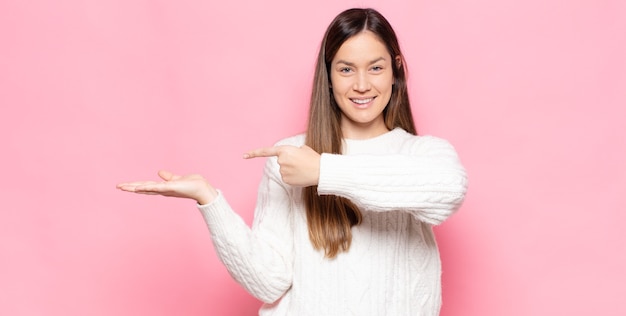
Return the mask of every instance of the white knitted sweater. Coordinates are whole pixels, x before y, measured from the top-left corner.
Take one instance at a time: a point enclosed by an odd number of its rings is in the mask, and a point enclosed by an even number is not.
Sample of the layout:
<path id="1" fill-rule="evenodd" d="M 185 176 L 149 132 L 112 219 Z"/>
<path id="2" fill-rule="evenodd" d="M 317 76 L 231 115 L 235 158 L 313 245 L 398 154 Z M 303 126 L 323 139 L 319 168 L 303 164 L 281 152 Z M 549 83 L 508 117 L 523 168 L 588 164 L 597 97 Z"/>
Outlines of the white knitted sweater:
<path id="1" fill-rule="evenodd" d="M 344 155 L 322 154 L 318 193 L 342 196 L 354 202 L 362 210 L 363 220 L 361 224 L 352 228 L 353 236 L 351 248 L 333 259 L 324 258 L 323 253 L 314 249 L 309 241 L 305 210 L 301 196 L 302 189 L 282 183 L 276 158 L 268 159 L 260 186 L 252 229 L 230 208 L 221 192 L 214 202 L 199 207 L 208 226 L 218 255 L 234 279 L 250 293 L 265 303 L 258 315 L 320 316 L 345 315 L 415 315 L 434 316 L 439 314 L 441 303 L 441 265 L 437 247 L 431 226 L 440 223 L 457 210 L 464 198 L 467 186 L 466 174 L 453 147 L 445 140 L 428 136 L 415 136 L 397 128 L 385 134 L 368 140 L 344 140 Z M 277 144 L 300 146 L 304 144 L 304 134 L 283 140 Z"/>

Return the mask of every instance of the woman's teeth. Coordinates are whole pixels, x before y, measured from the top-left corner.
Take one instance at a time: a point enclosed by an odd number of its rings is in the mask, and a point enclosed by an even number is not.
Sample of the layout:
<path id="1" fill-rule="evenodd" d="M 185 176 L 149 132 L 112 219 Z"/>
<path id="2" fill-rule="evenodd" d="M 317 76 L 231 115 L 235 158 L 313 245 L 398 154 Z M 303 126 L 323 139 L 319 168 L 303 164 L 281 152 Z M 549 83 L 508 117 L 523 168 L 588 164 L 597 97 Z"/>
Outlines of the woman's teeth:
<path id="1" fill-rule="evenodd" d="M 359 104 L 365 104 L 370 102 L 374 99 L 373 98 L 370 98 L 366 99 L 352 99 L 352 102 Z"/>

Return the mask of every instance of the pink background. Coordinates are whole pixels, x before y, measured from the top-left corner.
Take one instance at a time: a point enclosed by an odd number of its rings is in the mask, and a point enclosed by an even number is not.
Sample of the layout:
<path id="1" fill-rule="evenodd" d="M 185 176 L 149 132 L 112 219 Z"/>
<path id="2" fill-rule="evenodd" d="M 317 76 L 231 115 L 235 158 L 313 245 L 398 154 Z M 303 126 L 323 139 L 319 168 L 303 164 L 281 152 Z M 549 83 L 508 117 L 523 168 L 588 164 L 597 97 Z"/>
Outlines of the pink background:
<path id="1" fill-rule="evenodd" d="M 260 305 L 232 281 L 213 251 L 208 232 L 192 201 L 130 195 L 115 190 L 116 182 L 155 178 L 157 169 L 166 168 L 179 173 L 201 172 L 222 189 L 243 218 L 250 224 L 263 160 L 244 161 L 240 155 L 248 149 L 269 145 L 280 138 L 303 131 L 315 55 L 325 27 L 338 12 L 351 6 L 373 6 L 387 16 L 397 31 L 408 62 L 412 99 L 419 132 L 447 138 L 456 146 L 470 175 L 470 190 L 462 210 L 436 230 L 443 259 L 444 316 L 591 315 L 625 315 L 626 267 L 626 166 L 626 1 L 491 0 L 475 1 L 267 1 L 77 1 L 34 1 L 6 0 L 0 1 L 0 130 L 2 166 L 0 226 L 0 315 L 253 315 Z"/>

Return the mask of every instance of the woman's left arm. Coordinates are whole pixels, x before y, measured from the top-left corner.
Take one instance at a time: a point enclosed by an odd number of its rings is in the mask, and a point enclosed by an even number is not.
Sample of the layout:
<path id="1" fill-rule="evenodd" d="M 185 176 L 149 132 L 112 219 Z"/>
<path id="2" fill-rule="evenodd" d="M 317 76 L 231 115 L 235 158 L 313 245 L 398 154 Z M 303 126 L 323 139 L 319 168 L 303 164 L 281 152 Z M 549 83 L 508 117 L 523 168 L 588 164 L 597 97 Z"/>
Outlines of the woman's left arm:
<path id="1" fill-rule="evenodd" d="M 399 153 L 389 154 L 364 154 L 346 155 L 322 154 L 318 187 L 318 194 L 323 195 L 338 195 L 349 199 L 364 211 L 388 211 L 397 210 L 409 212 L 419 220 L 434 225 L 440 224 L 459 208 L 465 197 L 468 182 L 466 172 L 460 161 L 454 148 L 445 140 L 433 137 L 422 137 L 421 144 Z"/>

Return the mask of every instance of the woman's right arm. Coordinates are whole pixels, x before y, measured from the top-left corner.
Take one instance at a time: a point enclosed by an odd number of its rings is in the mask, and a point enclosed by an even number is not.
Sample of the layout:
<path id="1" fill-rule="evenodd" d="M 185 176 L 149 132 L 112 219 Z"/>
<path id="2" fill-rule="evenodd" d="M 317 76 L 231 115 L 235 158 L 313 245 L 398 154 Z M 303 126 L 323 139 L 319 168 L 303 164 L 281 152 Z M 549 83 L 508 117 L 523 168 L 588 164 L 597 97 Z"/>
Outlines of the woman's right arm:
<path id="1" fill-rule="evenodd" d="M 288 193 L 278 175 L 278 168 L 275 159 L 268 159 L 258 191 L 258 196 L 252 229 L 233 211 L 221 193 L 211 204 L 198 206 L 209 229 L 214 246 L 221 261 L 227 268 L 232 277 L 251 294 L 265 303 L 273 303 L 278 299 L 291 287 L 292 279 L 293 239 L 293 228 L 290 199 Z"/>
<path id="2" fill-rule="evenodd" d="M 289 196 L 280 179 L 276 177 L 277 171 L 276 161 L 269 158 L 260 187 L 253 228 L 249 228 L 239 215 L 234 212 L 220 192 L 212 187 L 203 177 L 196 175 L 179 176 L 160 170 L 159 175 L 164 181 L 160 182 L 146 181 L 121 183 L 117 187 L 124 191 L 143 194 L 156 194 L 166 196 L 192 199 L 197 201 L 200 210 L 210 231 L 217 254 L 233 278 L 245 288 L 250 294 L 267 303 L 271 303 L 277 300 L 290 288 L 292 279 L 292 260 L 293 242 Z"/>

